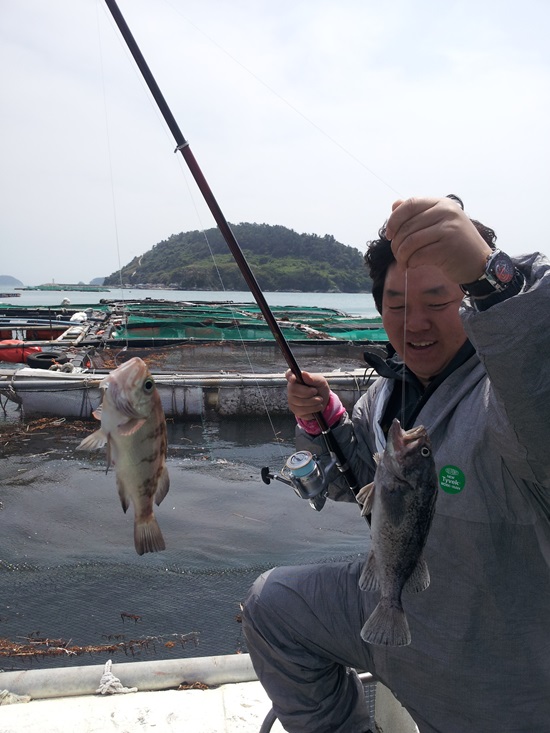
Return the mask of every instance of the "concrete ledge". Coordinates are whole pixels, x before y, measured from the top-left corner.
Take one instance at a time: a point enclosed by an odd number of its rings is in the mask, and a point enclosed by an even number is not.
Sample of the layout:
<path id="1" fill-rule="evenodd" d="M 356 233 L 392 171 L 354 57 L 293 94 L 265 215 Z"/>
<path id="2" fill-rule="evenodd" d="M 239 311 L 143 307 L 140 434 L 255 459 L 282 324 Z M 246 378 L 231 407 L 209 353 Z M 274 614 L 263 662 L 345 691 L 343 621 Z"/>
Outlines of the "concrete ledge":
<path id="1" fill-rule="evenodd" d="M 188 683 L 201 682 L 209 686 L 252 681 L 257 679 L 248 654 L 238 654 L 209 657 L 199 657 L 184 659 L 121 663 L 112 665 L 112 672 L 125 687 L 137 687 L 139 691 L 166 690 L 177 687 L 184 682 Z M 21 671 L 0 673 L 0 689 L 7 689 L 11 692 L 20 695 L 30 695 L 33 700 L 46 698 L 67 697 L 95 694 L 104 670 L 104 665 L 89 665 L 63 668 L 47 669 L 33 669 Z"/>

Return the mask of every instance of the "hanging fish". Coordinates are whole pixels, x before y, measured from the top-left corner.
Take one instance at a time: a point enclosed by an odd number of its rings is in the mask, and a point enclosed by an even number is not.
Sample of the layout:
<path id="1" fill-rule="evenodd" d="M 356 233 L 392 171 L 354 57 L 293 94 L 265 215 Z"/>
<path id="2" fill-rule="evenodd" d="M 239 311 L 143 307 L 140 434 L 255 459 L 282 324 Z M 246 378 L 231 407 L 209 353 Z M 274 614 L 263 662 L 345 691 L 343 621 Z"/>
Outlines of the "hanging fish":
<path id="1" fill-rule="evenodd" d="M 427 565 L 422 555 L 433 517 L 438 488 L 436 472 L 429 439 L 423 425 L 404 432 L 398 420 L 394 419 L 388 433 L 387 446 L 382 456 L 375 456 L 378 464 L 373 482 L 360 490 L 356 498 L 363 506 L 362 515 L 371 514 L 371 530 L 372 546 L 358 583 L 362 590 L 381 590 L 381 597 L 379 603 L 362 628 L 361 637 L 365 642 L 382 645 L 401 646 L 410 644 L 411 638 L 408 622 L 401 601 L 401 590 L 414 592 L 423 591 L 429 586 L 430 578 Z"/>
<path id="2" fill-rule="evenodd" d="M 169 491 L 169 478 L 165 460 L 167 449 L 166 424 L 160 398 L 153 379 L 145 363 L 140 358 L 136 357 L 124 363 L 108 375 L 99 385 L 103 392 L 102 405 L 92 413 L 101 423 L 101 427 L 82 441 L 76 450 L 95 450 L 107 445 L 107 471 L 110 466 L 115 466 L 117 488 L 123 509 L 126 513 L 131 501 L 134 507 L 134 543 L 138 555 L 165 549 L 165 542 L 153 511 L 153 499 L 158 506 Z"/>

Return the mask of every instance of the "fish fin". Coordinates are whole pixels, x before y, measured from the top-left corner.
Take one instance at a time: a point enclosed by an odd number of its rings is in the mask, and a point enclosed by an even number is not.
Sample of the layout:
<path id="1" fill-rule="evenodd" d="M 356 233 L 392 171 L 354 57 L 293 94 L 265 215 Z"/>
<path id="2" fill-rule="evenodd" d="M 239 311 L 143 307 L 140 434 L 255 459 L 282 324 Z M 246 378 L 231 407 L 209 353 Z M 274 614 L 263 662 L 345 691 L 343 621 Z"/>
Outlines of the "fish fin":
<path id="1" fill-rule="evenodd" d="M 160 504 L 167 494 L 169 489 L 170 483 L 168 472 L 166 465 L 164 465 L 159 481 L 159 482 L 155 496 L 155 502 L 158 506 Z"/>
<path id="2" fill-rule="evenodd" d="M 427 564 L 423 557 L 421 555 L 412 573 L 404 585 L 403 590 L 410 593 L 420 592 L 426 590 L 430 584 L 430 576 Z"/>
<path id="3" fill-rule="evenodd" d="M 108 441 L 108 437 L 100 428 L 98 430 L 84 438 L 81 442 L 77 447 L 76 450 L 93 450 L 101 448 L 106 445 Z"/>
<path id="4" fill-rule="evenodd" d="M 356 499 L 359 504 L 362 504 L 362 508 L 361 515 L 365 516 L 372 513 L 374 494 L 374 481 L 361 488 L 357 494 Z"/>
<path id="5" fill-rule="evenodd" d="M 102 405 L 99 405 L 93 412 L 92 410 L 92 414 L 97 420 L 101 420 L 102 414 Z"/>
<path id="6" fill-rule="evenodd" d="M 404 610 L 400 604 L 397 606 L 383 597 L 365 623 L 361 631 L 361 637 L 365 642 L 376 645 L 395 646 L 405 646 L 410 644 L 411 638 L 408 622 Z"/>
<path id="7" fill-rule="evenodd" d="M 112 448 L 110 436 L 107 437 L 106 450 L 106 469 L 105 473 L 107 474 L 109 469 L 113 464 L 114 466 L 114 461 L 112 457 Z"/>
<path id="8" fill-rule="evenodd" d="M 149 552 L 155 552 L 165 550 L 166 546 L 160 528 L 154 515 L 150 515 L 147 519 L 141 520 L 136 520 L 134 524 L 134 537 L 135 549 L 139 555 Z"/>
<path id="9" fill-rule="evenodd" d="M 377 465 L 381 462 L 382 458 L 382 454 L 377 452 L 373 454 L 373 458 L 376 465 Z"/>
<path id="10" fill-rule="evenodd" d="M 378 590 L 380 586 L 376 570 L 376 566 L 375 557 L 373 551 L 371 550 L 363 567 L 359 581 L 359 586 L 361 590 L 370 591 Z"/>
<path id="11" fill-rule="evenodd" d="M 128 493 L 124 484 L 117 475 L 116 481 L 118 493 L 120 500 L 124 513 L 126 513 L 129 507 Z"/>
<path id="12" fill-rule="evenodd" d="M 122 436 L 128 436 L 132 435 L 140 429 L 145 423 L 147 419 L 142 418 L 138 419 L 131 419 L 124 423 L 119 424 L 117 427 L 119 431 Z"/>

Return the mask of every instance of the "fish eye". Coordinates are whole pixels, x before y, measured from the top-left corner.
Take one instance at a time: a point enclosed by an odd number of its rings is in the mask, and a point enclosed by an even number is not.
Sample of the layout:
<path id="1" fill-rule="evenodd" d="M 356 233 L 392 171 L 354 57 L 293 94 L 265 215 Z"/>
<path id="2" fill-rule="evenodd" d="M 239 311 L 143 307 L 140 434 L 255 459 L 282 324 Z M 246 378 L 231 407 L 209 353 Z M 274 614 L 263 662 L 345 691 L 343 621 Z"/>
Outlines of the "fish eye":
<path id="1" fill-rule="evenodd" d="M 147 378 L 143 384 L 143 388 L 144 392 L 149 393 L 153 391 L 154 387 L 154 380 L 151 378 Z"/>
<path id="2" fill-rule="evenodd" d="M 423 457 L 428 457 L 431 453 L 430 449 L 428 447 L 424 446 L 425 447 L 422 447 L 420 452 Z"/>

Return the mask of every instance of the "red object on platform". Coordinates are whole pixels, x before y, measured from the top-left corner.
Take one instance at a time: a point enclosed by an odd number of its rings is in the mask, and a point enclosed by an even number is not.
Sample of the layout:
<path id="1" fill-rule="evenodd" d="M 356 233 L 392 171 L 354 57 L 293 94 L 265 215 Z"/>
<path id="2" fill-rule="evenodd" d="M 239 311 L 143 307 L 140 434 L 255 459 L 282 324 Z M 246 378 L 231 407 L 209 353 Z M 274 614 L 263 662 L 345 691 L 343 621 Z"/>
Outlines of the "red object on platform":
<path id="1" fill-rule="evenodd" d="M 43 351 L 40 346 L 26 346 L 24 341 L 16 339 L 11 339 L 9 340 L 0 340 L 0 361 L 4 361 L 16 363 L 25 363 L 28 355 Z"/>

